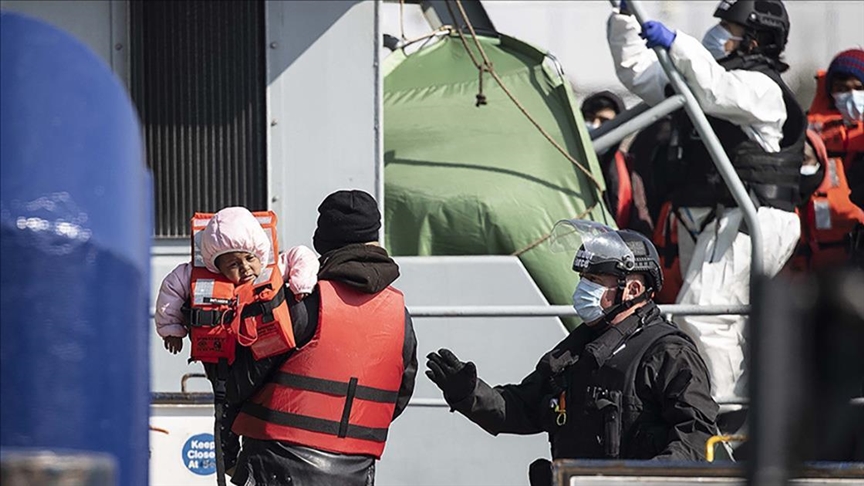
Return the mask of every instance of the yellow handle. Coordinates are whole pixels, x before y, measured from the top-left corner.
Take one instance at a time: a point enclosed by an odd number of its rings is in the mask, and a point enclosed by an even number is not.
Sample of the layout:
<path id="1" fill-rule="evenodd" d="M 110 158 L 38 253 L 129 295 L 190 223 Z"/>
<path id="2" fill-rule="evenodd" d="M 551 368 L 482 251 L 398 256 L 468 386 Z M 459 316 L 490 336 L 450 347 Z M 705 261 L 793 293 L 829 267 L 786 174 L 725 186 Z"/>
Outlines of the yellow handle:
<path id="1" fill-rule="evenodd" d="M 713 463 L 715 447 L 717 443 L 723 443 L 737 441 L 744 441 L 748 438 L 743 435 L 715 435 L 706 440 L 706 460 Z"/>

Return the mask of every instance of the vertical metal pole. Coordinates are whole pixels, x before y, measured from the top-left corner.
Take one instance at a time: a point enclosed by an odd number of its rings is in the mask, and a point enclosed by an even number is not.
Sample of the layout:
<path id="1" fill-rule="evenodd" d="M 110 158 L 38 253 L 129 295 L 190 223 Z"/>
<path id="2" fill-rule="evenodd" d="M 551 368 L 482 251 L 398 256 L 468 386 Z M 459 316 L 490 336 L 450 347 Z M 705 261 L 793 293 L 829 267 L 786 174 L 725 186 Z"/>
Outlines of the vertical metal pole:
<path id="1" fill-rule="evenodd" d="M 385 193 L 384 171 L 383 144 L 383 81 L 381 67 L 381 51 L 383 47 L 383 36 L 381 28 L 381 0 L 373 0 L 375 5 L 374 12 L 374 82 L 375 86 L 374 103 L 374 114 L 373 127 L 375 139 L 374 143 L 375 171 L 375 195 L 381 215 L 381 227 L 379 231 L 379 243 L 384 246 L 386 232 L 384 207 Z"/>
<path id="2" fill-rule="evenodd" d="M 764 274 L 764 268 L 761 251 L 763 239 L 757 216 L 757 211 L 750 198 L 748 192 L 742 183 L 695 97 L 663 48 L 656 47 L 655 51 L 659 61 L 676 92 L 685 97 L 685 108 L 695 127 L 737 204 L 741 209 L 749 231 L 751 240 L 751 273 L 750 277 L 751 295 L 754 281 L 756 277 Z M 641 25 L 645 20 L 645 16 L 641 6 L 641 2 L 636 0 L 627 0 L 627 6 Z"/>

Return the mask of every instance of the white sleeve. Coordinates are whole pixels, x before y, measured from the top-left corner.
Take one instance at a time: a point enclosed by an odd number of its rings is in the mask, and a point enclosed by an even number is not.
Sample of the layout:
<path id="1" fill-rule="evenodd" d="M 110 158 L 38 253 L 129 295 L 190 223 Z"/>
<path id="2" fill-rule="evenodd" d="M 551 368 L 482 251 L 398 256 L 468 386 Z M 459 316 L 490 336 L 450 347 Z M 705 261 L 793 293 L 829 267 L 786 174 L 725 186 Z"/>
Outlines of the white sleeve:
<path id="1" fill-rule="evenodd" d="M 728 121 L 741 127 L 746 134 L 769 152 L 779 152 L 782 135 L 782 127 L 786 120 L 786 109 L 782 91 L 778 84 L 766 75 L 760 72 L 740 70 L 728 71 L 717 63 L 711 55 L 697 39 L 679 31 L 669 50 L 670 58 L 685 80 L 705 113 Z"/>
<path id="2" fill-rule="evenodd" d="M 191 264 L 184 263 L 179 265 L 163 279 L 157 298 L 155 314 L 155 324 L 158 335 L 164 338 L 169 336 L 180 337 L 185 337 L 187 333 L 181 308 L 188 299 L 191 275 Z"/>
<path id="3" fill-rule="evenodd" d="M 665 88 L 668 83 L 668 79 L 660 64 L 654 51 L 646 47 L 645 40 L 640 37 L 641 27 L 634 16 L 624 15 L 613 13 L 609 18 L 607 24 L 607 39 L 614 63 L 617 77 L 626 88 L 650 105 L 656 105 L 665 99 Z"/>

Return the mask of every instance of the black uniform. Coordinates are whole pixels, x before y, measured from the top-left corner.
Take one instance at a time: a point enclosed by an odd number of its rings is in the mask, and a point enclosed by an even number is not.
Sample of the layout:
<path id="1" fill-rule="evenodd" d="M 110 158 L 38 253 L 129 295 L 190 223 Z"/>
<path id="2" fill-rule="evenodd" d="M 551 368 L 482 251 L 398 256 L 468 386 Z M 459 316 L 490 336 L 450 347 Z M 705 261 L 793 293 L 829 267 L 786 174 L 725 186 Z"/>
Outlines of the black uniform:
<path id="1" fill-rule="evenodd" d="M 616 325 L 599 330 L 582 325 L 541 359 L 535 370 L 519 384 L 491 387 L 479 379 L 472 393 L 463 399 L 449 402 L 451 406 L 493 435 L 501 433 L 528 434 L 548 432 L 553 458 L 604 458 L 704 460 L 706 440 L 716 432 L 717 405 L 711 397 L 707 369 L 691 339 L 662 317 L 656 305 L 650 302 Z"/>

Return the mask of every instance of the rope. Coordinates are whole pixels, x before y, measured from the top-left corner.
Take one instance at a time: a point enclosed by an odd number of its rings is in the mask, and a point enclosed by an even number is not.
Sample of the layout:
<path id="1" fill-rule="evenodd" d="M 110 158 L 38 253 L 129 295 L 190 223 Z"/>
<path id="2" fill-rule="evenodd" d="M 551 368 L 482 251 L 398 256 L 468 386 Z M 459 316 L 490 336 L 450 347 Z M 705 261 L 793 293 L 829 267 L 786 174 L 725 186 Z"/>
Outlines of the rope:
<path id="1" fill-rule="evenodd" d="M 407 47 L 417 42 L 425 40 L 441 35 L 445 33 L 449 34 L 453 32 L 453 27 L 449 25 L 442 25 L 442 26 L 434 30 L 427 34 L 411 39 L 406 40 L 401 43 L 400 48 L 404 50 Z M 422 49 L 423 45 L 419 48 Z"/>
<path id="2" fill-rule="evenodd" d="M 477 96 L 477 107 L 485 103 L 486 98 L 482 91 L 482 74 L 484 70 L 490 74 L 507 96 L 544 137 L 566 158 L 586 175 L 599 192 L 600 184 L 592 173 L 566 151 L 530 114 L 509 90 L 495 71 L 481 44 L 460 0 L 455 0 L 461 16 L 472 36 L 474 42 L 483 60 L 483 64 L 479 63 L 469 48 L 460 27 L 455 29 L 466 50 L 475 66 L 480 70 L 481 84 L 481 90 Z M 455 20 L 450 4 L 450 0 L 446 2 L 450 15 Z M 597 205 L 595 200 L 593 207 Z M 600 197 L 598 193 L 598 201 Z"/>
<path id="3" fill-rule="evenodd" d="M 520 256 L 530 250 L 538 246 L 550 238 L 552 234 L 551 230 L 550 232 L 526 246 L 512 253 L 511 252 L 511 256 Z M 587 215 L 597 206 L 597 201 L 584 211 L 578 215 L 573 219 L 581 219 Z"/>
<path id="4" fill-rule="evenodd" d="M 494 69 L 492 63 L 487 56 L 463 7 L 461 0 L 455 0 L 463 21 L 471 34 L 475 45 L 483 60 L 482 65 L 477 59 L 469 47 L 462 31 L 458 26 L 455 30 L 471 60 L 479 72 L 479 89 L 476 106 L 486 105 L 486 97 L 483 91 L 483 71 L 488 72 L 497 83 L 502 90 L 520 111 L 549 142 L 568 160 L 584 173 L 593 184 L 598 193 L 595 201 L 580 214 L 575 219 L 581 219 L 590 213 L 598 204 L 601 198 L 599 192 L 600 184 L 593 174 L 567 152 L 531 115 L 510 91 Z M 550 238 L 552 233 L 550 232 L 526 246 L 512 253 L 513 256 L 519 256 L 538 246 Z M 456 18 L 450 4 L 450 0 L 445 2 L 451 17 L 455 22 Z"/>
<path id="5" fill-rule="evenodd" d="M 400 0 L 399 5 L 400 3 L 400 11 L 399 15 L 401 40 L 405 40 L 406 39 L 404 26 L 404 0 Z"/>

